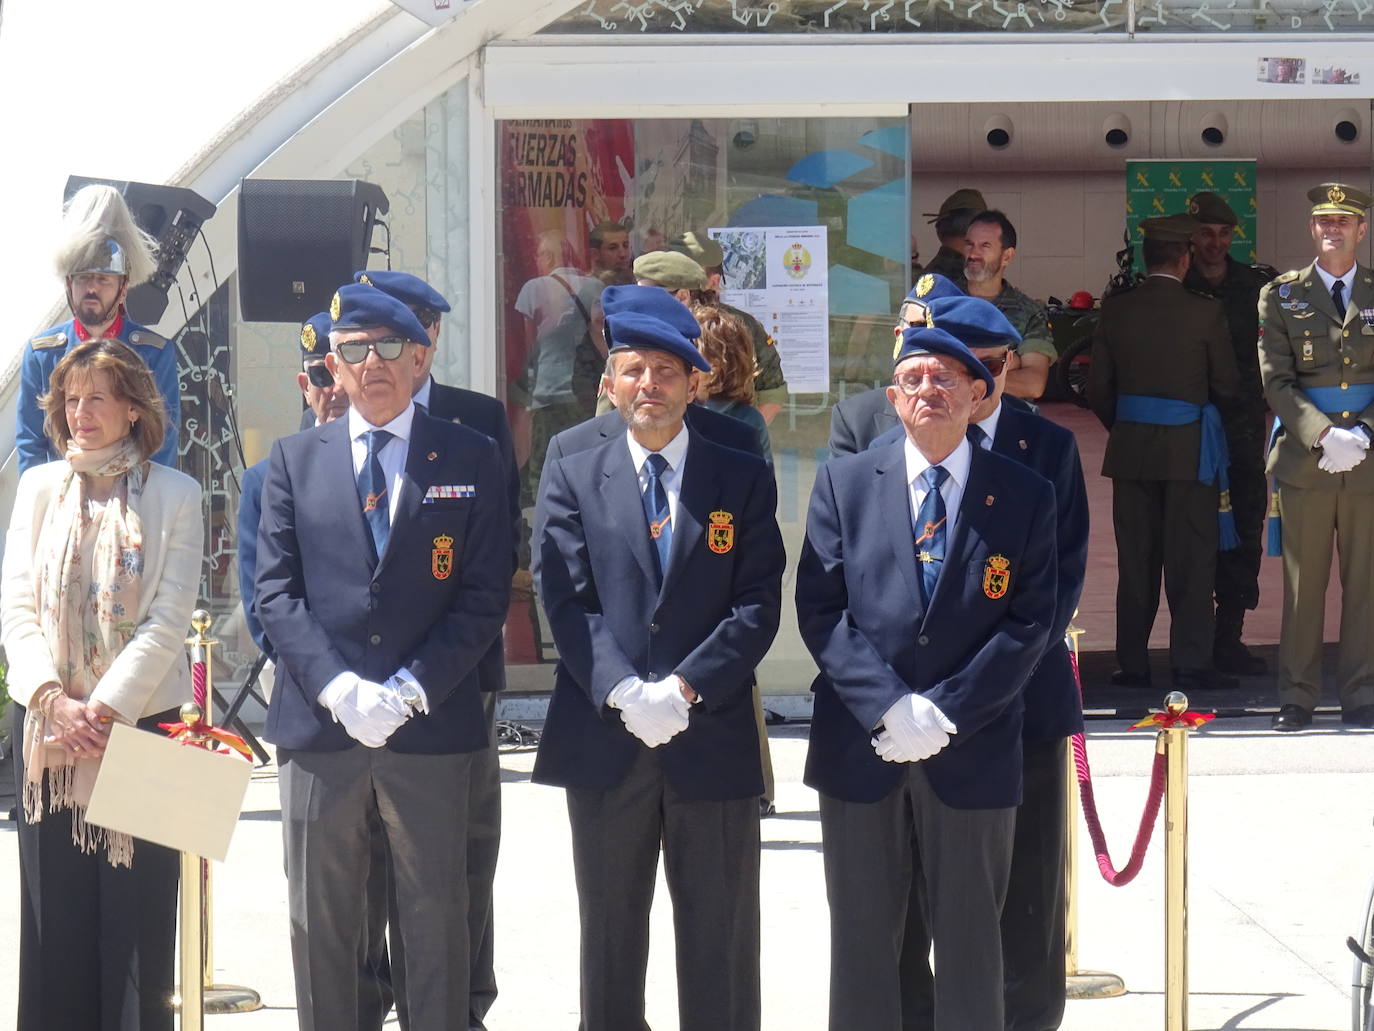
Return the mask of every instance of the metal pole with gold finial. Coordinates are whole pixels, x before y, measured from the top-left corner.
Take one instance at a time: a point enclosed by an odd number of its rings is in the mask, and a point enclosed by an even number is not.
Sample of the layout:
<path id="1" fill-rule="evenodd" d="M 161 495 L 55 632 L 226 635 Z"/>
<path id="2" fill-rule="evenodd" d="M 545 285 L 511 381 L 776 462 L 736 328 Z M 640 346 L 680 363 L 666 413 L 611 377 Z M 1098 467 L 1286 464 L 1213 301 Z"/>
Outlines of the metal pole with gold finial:
<path id="1" fill-rule="evenodd" d="M 183 852 L 181 878 L 181 984 L 179 995 L 183 1031 L 198 1031 L 203 1025 L 203 1013 L 220 1014 L 252 1011 L 263 1007 L 259 994 L 246 986 L 214 984 L 213 943 L 212 871 L 210 860 Z M 207 637 L 213 619 L 207 610 L 198 609 L 193 612 L 191 622 L 194 635 L 185 641 L 191 650 L 193 702 L 182 707 L 182 720 L 192 730 L 186 741 L 207 747 L 208 736 L 194 730 L 202 722 L 212 726 L 213 680 L 212 647 L 219 642 Z"/>
<path id="2" fill-rule="evenodd" d="M 1078 963 L 1078 858 L 1079 849 L 1078 826 L 1079 792 L 1074 754 L 1071 746 L 1066 755 L 1065 774 L 1067 782 L 1066 804 L 1065 879 L 1065 941 L 1066 997 L 1070 999 L 1087 999 L 1110 998 L 1124 994 L 1126 990 L 1123 979 L 1109 972 L 1079 970 Z M 1071 641 L 1075 671 L 1078 671 L 1079 639 L 1085 631 L 1071 623 L 1065 634 Z"/>
<path id="3" fill-rule="evenodd" d="M 1166 841 L 1165 846 L 1166 883 L 1166 959 L 1165 982 L 1166 1031 L 1187 1031 L 1188 1023 L 1187 861 L 1188 775 L 1188 734 L 1192 725 L 1180 719 L 1188 710 L 1188 700 L 1184 694 L 1176 691 L 1168 694 L 1164 703 L 1167 714 L 1175 718 L 1159 734 L 1159 745 L 1165 756 Z"/>

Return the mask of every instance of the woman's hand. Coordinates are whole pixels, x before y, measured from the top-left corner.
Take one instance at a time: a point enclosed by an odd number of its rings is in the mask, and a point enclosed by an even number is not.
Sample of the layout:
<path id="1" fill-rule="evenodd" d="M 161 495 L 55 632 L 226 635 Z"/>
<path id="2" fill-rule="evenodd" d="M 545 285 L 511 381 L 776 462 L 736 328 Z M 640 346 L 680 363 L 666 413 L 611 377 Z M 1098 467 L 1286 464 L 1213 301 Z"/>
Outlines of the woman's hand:
<path id="1" fill-rule="evenodd" d="M 98 758 L 104 752 L 114 711 L 98 702 L 90 705 L 62 694 L 53 704 L 49 714 L 53 742 L 60 745 L 76 758 Z"/>

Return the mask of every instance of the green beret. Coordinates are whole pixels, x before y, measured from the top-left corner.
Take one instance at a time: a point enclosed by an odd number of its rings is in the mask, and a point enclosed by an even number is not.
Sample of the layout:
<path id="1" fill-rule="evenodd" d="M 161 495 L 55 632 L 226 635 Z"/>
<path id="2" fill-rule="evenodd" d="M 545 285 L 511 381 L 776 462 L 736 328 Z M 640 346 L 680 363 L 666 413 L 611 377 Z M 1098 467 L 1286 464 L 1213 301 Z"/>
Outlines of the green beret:
<path id="1" fill-rule="evenodd" d="M 638 279 L 644 279 L 671 290 L 684 289 L 698 290 L 707 287 L 707 277 L 701 265 L 686 255 L 675 251 L 654 251 L 639 256 L 633 263 L 633 274 Z"/>
<path id="2" fill-rule="evenodd" d="M 1192 196 L 1189 201 L 1188 210 L 1200 223 L 1225 225 L 1233 227 L 1239 225 L 1239 219 L 1226 201 L 1215 192 L 1203 191 Z"/>
<path id="3" fill-rule="evenodd" d="M 702 232 L 688 231 L 674 238 L 668 245 L 669 250 L 683 254 L 692 259 L 704 269 L 711 269 L 721 267 L 724 261 L 724 251 L 719 243 Z"/>

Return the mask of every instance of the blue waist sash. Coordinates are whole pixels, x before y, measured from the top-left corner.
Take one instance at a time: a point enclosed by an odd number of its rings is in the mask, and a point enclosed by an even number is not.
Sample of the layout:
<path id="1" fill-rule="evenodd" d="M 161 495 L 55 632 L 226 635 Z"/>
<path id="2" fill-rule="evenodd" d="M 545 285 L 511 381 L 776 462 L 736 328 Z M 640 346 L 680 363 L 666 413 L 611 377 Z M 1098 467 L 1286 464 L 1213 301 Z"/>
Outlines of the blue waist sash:
<path id="1" fill-rule="evenodd" d="M 1311 387 L 1301 391 L 1323 414 L 1331 415 L 1346 411 L 1361 412 L 1374 402 L 1374 384 L 1350 384 L 1344 390 L 1339 386 Z M 1267 530 L 1266 554 L 1272 558 L 1282 555 L 1282 531 L 1278 495 L 1278 481 L 1274 479 L 1271 485 L 1271 494 Z M 1282 426 L 1277 414 L 1273 422 L 1266 453 L 1275 446 Z"/>
<path id="2" fill-rule="evenodd" d="M 1216 486 L 1219 491 L 1219 551 L 1232 550 L 1240 545 L 1229 498 L 1229 450 L 1220 413 L 1214 404 L 1197 405 L 1181 400 L 1142 395 L 1124 394 L 1117 397 L 1116 420 L 1166 426 L 1182 426 L 1201 421 L 1201 436 L 1199 453 L 1198 482 Z"/>

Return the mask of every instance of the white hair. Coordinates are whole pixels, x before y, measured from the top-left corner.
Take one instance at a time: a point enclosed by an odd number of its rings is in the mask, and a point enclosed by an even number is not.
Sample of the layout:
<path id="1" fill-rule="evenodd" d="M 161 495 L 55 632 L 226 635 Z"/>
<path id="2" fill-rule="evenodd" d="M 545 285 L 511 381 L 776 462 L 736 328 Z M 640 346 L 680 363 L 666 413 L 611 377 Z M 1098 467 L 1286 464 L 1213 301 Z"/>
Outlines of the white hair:
<path id="1" fill-rule="evenodd" d="M 156 240 L 138 227 L 122 195 L 113 186 L 93 184 L 82 188 L 74 194 L 64 209 L 62 239 L 53 256 L 58 276 L 66 277 L 91 268 L 105 250 L 105 241 L 113 237 L 123 252 L 129 284 L 133 286 L 148 280 L 156 270 Z"/>

